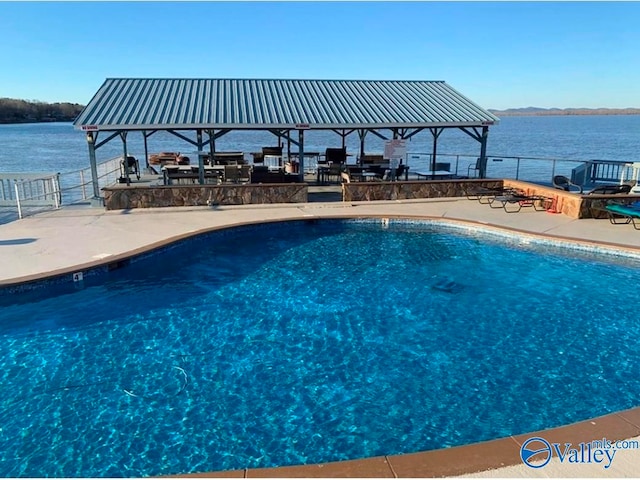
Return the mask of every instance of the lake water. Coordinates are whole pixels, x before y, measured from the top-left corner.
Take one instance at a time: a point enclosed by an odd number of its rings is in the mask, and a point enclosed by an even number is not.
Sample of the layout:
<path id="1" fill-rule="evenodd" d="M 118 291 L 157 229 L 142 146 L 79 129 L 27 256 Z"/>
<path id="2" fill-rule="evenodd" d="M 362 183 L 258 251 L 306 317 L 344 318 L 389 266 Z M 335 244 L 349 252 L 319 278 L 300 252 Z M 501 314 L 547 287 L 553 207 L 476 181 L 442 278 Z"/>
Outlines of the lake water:
<path id="1" fill-rule="evenodd" d="M 637 161 L 640 150 L 640 115 L 617 115 L 613 116 L 553 116 L 503 117 L 498 125 L 490 127 L 487 154 L 493 157 L 539 157 L 556 159 Z M 74 129 L 71 123 L 43 123 L 36 124 L 0 125 L 0 173 L 13 172 L 69 172 L 89 167 L 88 150 L 84 133 Z M 275 145 L 277 141 L 275 136 L 267 132 L 249 131 L 234 131 L 220 138 L 215 145 L 218 151 L 258 151 L 262 146 Z M 438 139 L 438 153 L 443 161 L 451 161 L 443 154 L 463 154 L 468 156 L 467 163 L 479 155 L 480 144 L 458 129 L 445 129 Z M 157 132 L 148 139 L 149 152 L 168 151 L 179 151 L 188 155 L 196 150 L 193 146 L 166 132 Z M 414 170 L 428 164 L 427 154 L 432 152 L 432 135 L 424 130 L 408 142 L 408 152 L 426 154 L 409 158 L 410 167 Z M 328 147 L 341 147 L 341 137 L 330 131 L 310 131 L 305 133 L 305 150 L 323 152 Z M 122 155 L 122 142 L 117 138 L 97 150 L 98 162 Z M 129 153 L 143 159 L 144 155 L 142 134 L 132 133 L 127 140 Z M 489 162 L 488 176 L 513 176 L 512 163 L 506 161 L 500 164 Z M 366 153 L 383 152 L 383 141 L 370 134 L 366 142 Z M 348 150 L 353 153 L 359 152 L 359 141 L 355 133 L 346 139 Z M 106 133 L 101 133 L 99 140 L 106 138 Z M 466 163 L 459 172 L 466 173 Z M 526 167 L 520 178 L 527 174 Z M 195 138 L 195 134 L 189 133 L 190 138 Z"/>

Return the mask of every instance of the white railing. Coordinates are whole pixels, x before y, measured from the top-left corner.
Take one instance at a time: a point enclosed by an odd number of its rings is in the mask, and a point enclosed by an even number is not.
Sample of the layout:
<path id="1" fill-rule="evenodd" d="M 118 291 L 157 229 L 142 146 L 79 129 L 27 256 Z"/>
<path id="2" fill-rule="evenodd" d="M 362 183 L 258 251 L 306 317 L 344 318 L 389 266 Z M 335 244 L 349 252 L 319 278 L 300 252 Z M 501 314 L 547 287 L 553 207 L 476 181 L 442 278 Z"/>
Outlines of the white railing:
<path id="1" fill-rule="evenodd" d="M 0 173 L 0 207 L 5 207 L 0 212 L 0 223 L 15 220 L 16 210 L 18 218 L 23 218 L 25 215 L 58 208 L 62 205 L 68 205 L 88 200 L 93 196 L 91 169 L 87 168 L 70 172 L 52 174 L 48 173 Z M 97 165 L 99 189 L 110 184 L 116 183 L 121 173 L 120 168 L 122 157 L 115 157 Z"/>
<path id="2" fill-rule="evenodd" d="M 17 207 L 18 218 L 22 218 L 25 212 L 25 208 L 41 207 L 45 209 L 50 208 L 59 208 L 61 199 L 60 184 L 59 174 L 41 173 L 4 173 L 0 175 L 0 206 L 5 207 Z"/>
<path id="3" fill-rule="evenodd" d="M 84 169 L 62 173 L 61 178 L 62 204 L 71 204 L 85 201 L 93 197 L 93 188 L 91 170 L 89 167 Z M 105 161 L 101 163 L 97 164 L 98 182 L 98 190 L 108 185 L 116 183 L 121 173 L 120 169 L 122 157 L 120 156 Z"/>

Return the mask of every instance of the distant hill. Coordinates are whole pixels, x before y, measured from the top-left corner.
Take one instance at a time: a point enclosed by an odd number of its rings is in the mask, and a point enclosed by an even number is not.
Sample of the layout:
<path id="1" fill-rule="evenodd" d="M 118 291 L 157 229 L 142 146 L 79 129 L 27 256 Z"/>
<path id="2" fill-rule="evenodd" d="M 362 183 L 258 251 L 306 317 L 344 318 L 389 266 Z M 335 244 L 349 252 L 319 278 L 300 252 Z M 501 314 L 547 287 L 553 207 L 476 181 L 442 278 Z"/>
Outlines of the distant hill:
<path id="1" fill-rule="evenodd" d="M 595 109 L 585 108 L 563 108 L 565 109 L 555 108 L 523 107 L 525 108 L 513 108 L 504 110 L 488 109 L 492 114 L 499 116 L 527 116 L 550 115 L 636 115 L 640 114 L 640 108 L 627 108 L 621 109 L 599 108 Z"/>

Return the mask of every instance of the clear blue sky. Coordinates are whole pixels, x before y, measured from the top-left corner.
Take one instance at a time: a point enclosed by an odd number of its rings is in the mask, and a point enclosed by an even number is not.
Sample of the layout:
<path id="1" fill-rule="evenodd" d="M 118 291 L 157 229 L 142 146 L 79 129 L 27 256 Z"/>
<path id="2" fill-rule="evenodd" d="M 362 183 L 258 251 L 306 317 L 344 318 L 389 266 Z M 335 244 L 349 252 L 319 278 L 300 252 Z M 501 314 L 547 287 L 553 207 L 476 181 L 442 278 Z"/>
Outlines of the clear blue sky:
<path id="1" fill-rule="evenodd" d="M 640 108 L 640 2 L 163 2 L 0 2 L 0 67 L 0 96 L 48 102 L 67 101 L 86 104 L 107 77 L 258 78 L 443 80 L 485 108 L 543 107 Z"/>

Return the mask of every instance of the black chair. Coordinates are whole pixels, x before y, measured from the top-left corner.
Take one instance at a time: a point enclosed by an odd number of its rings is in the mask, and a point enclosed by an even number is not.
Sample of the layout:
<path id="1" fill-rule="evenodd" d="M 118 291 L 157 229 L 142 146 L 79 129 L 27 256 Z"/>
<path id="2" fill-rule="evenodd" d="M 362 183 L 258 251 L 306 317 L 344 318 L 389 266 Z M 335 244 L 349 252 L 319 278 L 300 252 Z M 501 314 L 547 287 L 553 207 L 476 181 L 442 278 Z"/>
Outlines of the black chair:
<path id="1" fill-rule="evenodd" d="M 342 164 L 346 163 L 347 155 L 346 148 L 327 148 L 325 152 L 325 163 L 333 163 Z"/>
<path id="2" fill-rule="evenodd" d="M 583 187 L 570 181 L 570 179 L 565 176 L 557 175 L 553 177 L 552 183 L 554 187 L 565 191 L 570 192 L 572 187 L 578 189 L 579 193 L 583 193 Z"/>
<path id="3" fill-rule="evenodd" d="M 140 172 L 139 163 L 137 159 L 133 156 L 127 156 L 127 160 L 121 160 L 121 178 L 124 178 L 127 174 L 130 176 L 135 175 L 139 181 L 140 177 Z"/>

